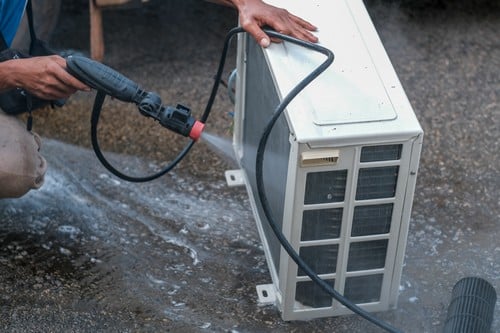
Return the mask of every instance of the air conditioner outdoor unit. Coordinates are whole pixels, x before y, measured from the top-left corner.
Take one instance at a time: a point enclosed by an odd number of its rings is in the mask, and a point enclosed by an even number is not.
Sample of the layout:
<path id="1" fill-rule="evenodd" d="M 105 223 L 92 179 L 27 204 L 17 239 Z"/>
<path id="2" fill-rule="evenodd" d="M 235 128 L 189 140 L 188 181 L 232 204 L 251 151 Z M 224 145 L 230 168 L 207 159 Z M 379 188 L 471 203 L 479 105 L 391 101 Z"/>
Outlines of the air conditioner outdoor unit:
<path id="1" fill-rule="evenodd" d="M 264 184 L 274 217 L 286 237 L 307 264 L 338 291 L 367 311 L 382 311 L 396 306 L 403 265 L 410 215 L 423 136 L 422 130 L 366 10 L 362 0 L 328 0 L 302 1 L 285 0 L 270 2 L 301 15 L 318 26 L 320 42 L 335 53 L 334 63 L 291 102 L 273 128 L 268 141 L 264 163 Z M 237 88 L 233 145 L 241 169 L 225 173 L 229 183 L 246 185 L 272 279 L 272 284 L 257 286 L 260 301 L 277 304 L 284 320 L 300 320 L 345 314 L 351 312 L 316 286 L 284 251 L 269 227 L 256 192 L 255 169 L 256 149 L 264 128 L 277 105 L 290 89 L 324 60 L 324 56 L 287 42 L 261 49 L 246 33 L 238 39 Z"/>

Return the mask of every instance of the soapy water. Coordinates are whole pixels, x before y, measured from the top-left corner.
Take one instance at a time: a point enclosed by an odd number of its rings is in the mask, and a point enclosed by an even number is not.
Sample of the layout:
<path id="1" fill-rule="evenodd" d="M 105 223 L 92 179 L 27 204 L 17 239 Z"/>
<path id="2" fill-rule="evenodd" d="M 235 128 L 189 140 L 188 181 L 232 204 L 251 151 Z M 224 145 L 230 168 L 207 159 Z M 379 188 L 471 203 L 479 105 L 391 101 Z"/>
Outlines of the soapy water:
<path id="1" fill-rule="evenodd" d="M 43 187 L 19 199 L 0 201 L 0 217 L 2 221 L 0 243 L 2 247 L 30 248 L 25 257 L 44 258 L 37 261 L 38 270 L 45 275 L 60 274 L 59 270 L 69 271 L 82 293 L 81 304 L 96 302 L 107 311 L 138 311 L 144 315 L 199 327 L 210 325 L 211 329 L 228 329 L 232 320 L 231 312 L 249 306 L 239 295 L 244 291 L 238 289 L 243 280 L 268 280 L 265 262 L 246 197 L 242 191 L 229 196 L 219 191 L 226 186 L 222 180 L 208 183 L 202 180 L 185 178 L 173 171 L 158 181 L 141 184 L 125 182 L 107 173 L 96 160 L 91 151 L 47 139 L 43 147 L 50 166 Z M 198 307 L 211 308 L 222 314 L 216 318 L 205 312 L 196 311 Z M 10 244 L 13 232 L 25 238 Z M 111 161 L 119 163 L 128 156 L 111 156 Z M 64 268 L 51 261 L 65 261 Z"/>
<path id="2" fill-rule="evenodd" d="M 197 178 L 184 176 L 175 170 L 155 182 L 139 184 L 125 182 L 108 173 L 95 158 L 92 151 L 45 139 L 43 148 L 49 164 L 45 186 L 19 199 L 0 201 L 0 249 L 2 253 L 0 271 L 5 283 L 22 275 L 24 288 L 33 289 L 33 309 L 44 307 L 48 296 L 52 297 L 51 301 L 77 313 L 97 313 L 100 318 L 115 318 L 132 321 L 123 325 L 128 328 L 143 322 L 146 331 L 194 332 L 200 331 L 287 332 L 302 326 L 305 331 L 314 331 L 307 326 L 317 323 L 318 327 L 332 327 L 350 319 L 363 331 L 368 331 L 366 323 L 357 318 L 329 318 L 309 323 L 282 322 L 276 307 L 258 307 L 254 286 L 271 282 L 246 195 L 241 191 L 224 192 L 225 184 L 222 180 L 208 182 Z M 423 318 L 426 314 L 419 305 L 430 300 L 420 288 L 422 277 L 417 278 L 420 267 L 414 263 L 405 268 L 411 272 L 403 278 L 400 299 L 404 310 L 385 314 L 391 323 L 409 313 Z M 435 221 L 416 218 L 414 224 L 432 232 L 431 237 L 418 233 L 410 234 L 409 243 L 428 244 L 438 250 L 441 245 L 433 241 L 441 232 Z M 489 273 L 498 272 L 498 266 L 493 257 L 484 259 L 484 253 L 477 252 L 468 259 L 466 267 L 479 271 L 482 267 L 473 267 L 479 257 L 496 266 Z M 25 301 L 24 292 L 9 293 L 10 308 L 20 309 Z M 464 259 L 461 251 L 456 251 L 456 260 L 436 259 L 441 268 L 447 268 Z M 424 252 L 416 246 L 409 246 L 408 255 L 419 258 Z M 118 165 L 131 157 L 111 155 L 110 160 Z"/>

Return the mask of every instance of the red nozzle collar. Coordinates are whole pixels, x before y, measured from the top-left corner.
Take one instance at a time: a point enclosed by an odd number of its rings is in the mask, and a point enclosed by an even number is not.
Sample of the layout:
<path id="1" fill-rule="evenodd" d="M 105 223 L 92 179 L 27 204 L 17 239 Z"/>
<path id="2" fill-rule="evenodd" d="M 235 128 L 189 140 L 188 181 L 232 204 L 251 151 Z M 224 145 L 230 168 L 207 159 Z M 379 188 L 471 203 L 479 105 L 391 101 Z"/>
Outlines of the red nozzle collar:
<path id="1" fill-rule="evenodd" d="M 203 130 L 205 126 L 205 124 L 197 120 L 196 120 L 192 127 L 192 128 L 189 134 L 189 137 L 195 141 L 197 141 L 200 137 Z"/>

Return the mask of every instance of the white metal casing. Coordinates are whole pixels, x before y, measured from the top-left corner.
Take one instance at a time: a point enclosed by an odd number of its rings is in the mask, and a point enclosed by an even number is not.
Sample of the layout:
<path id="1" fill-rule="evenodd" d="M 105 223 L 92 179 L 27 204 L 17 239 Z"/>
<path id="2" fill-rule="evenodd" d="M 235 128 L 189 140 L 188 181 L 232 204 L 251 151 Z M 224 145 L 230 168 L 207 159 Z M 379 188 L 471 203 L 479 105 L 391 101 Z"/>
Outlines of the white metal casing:
<path id="1" fill-rule="evenodd" d="M 271 199 L 275 219 L 280 223 L 283 233 L 298 252 L 318 269 L 321 277 L 332 282 L 339 292 L 348 294 L 367 311 L 380 311 L 395 307 L 397 299 L 423 134 L 422 130 L 365 8 L 361 0 L 316 0 L 307 2 L 296 0 L 268 1 L 317 24 L 320 43 L 335 53 L 334 63 L 290 103 L 272 134 L 266 151 L 264 168 L 266 192 Z M 273 282 L 274 301 L 281 311 L 284 320 L 300 320 L 351 313 L 336 301 L 328 301 L 297 268 L 271 234 L 261 208 L 255 185 L 255 147 L 264 127 L 279 101 L 303 78 L 324 60 L 324 56 L 286 42 L 272 45 L 263 51 L 249 36 L 241 36 L 238 42 L 238 70 L 234 137 L 233 143 L 251 203 Z M 370 231 L 370 214 L 390 214 L 373 222 L 380 232 Z M 378 287 L 360 294 L 357 286 L 371 283 Z M 383 178 L 392 181 L 392 185 L 376 185 Z M 312 237 L 308 225 L 317 229 L 319 234 Z M 326 255 L 335 257 L 335 263 L 320 258 Z M 368 251 L 368 259 L 364 259 L 364 251 Z M 374 189 L 378 194 L 367 193 Z"/>

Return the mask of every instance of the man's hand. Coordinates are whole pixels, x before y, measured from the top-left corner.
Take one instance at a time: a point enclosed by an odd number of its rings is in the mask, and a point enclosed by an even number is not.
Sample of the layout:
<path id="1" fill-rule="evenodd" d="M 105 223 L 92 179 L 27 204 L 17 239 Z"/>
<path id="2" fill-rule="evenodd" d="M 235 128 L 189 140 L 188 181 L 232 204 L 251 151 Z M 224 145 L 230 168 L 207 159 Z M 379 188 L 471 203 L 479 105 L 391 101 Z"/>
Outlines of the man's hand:
<path id="1" fill-rule="evenodd" d="M 270 39 L 268 35 L 262 30 L 262 27 L 268 26 L 279 32 L 296 38 L 315 43 L 319 40 L 312 32 L 318 30 L 315 26 L 301 18 L 290 13 L 287 10 L 269 5 L 260 0 L 216 0 L 212 2 L 217 2 L 225 4 L 232 3 L 238 9 L 241 27 L 252 35 L 255 40 L 263 47 L 269 46 L 270 42 L 280 42 L 275 39 Z"/>
<path id="2" fill-rule="evenodd" d="M 50 100 L 62 99 L 67 98 L 78 90 L 88 91 L 91 89 L 71 75 L 66 70 L 66 60 L 58 55 L 47 56 L 28 58 L 9 60 L 2 64 L 9 67 L 4 78 L 8 85 L 2 90 L 16 87 L 20 87 L 40 98 Z"/>

